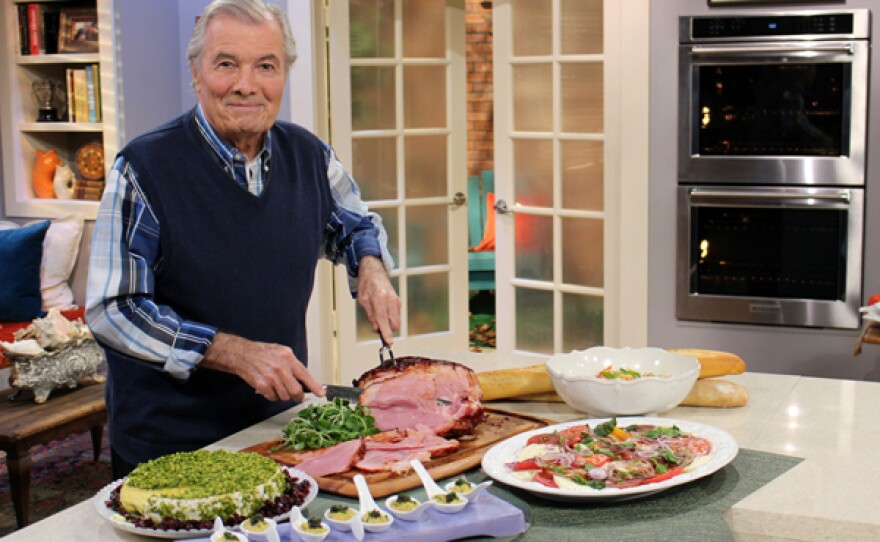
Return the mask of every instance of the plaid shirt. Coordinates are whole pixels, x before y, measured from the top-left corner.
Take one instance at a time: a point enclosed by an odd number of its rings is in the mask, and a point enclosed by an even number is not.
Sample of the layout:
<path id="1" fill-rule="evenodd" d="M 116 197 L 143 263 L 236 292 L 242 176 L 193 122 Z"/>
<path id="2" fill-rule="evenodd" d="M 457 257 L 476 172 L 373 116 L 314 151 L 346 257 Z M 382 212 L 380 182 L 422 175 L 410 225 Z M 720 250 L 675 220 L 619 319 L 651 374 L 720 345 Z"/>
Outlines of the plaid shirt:
<path id="1" fill-rule="evenodd" d="M 138 183 L 138 175 L 130 163 L 120 156 L 110 171 L 94 229 L 87 293 L 86 316 L 92 332 L 105 343 L 124 354 L 162 365 L 163 370 L 180 379 L 186 379 L 203 357 L 218 330 L 213 325 L 182 319 L 171 306 L 159 305 L 154 301 L 154 271 L 161 261 L 160 223 Z M 324 230 L 323 255 L 335 264 L 342 263 L 348 267 L 350 292 L 355 296 L 358 263 L 363 256 L 380 256 L 389 271 L 394 263 L 387 249 L 387 236 L 379 216 L 369 211 L 360 197 L 359 187 L 342 166 L 330 147 L 325 145 L 328 180 L 335 205 Z M 241 153 L 220 139 L 205 119 L 198 105 L 195 116 L 198 128 L 229 176 L 243 188 L 256 195 L 262 191 L 271 163 L 271 136 L 268 132 L 263 149 L 250 164 Z"/>

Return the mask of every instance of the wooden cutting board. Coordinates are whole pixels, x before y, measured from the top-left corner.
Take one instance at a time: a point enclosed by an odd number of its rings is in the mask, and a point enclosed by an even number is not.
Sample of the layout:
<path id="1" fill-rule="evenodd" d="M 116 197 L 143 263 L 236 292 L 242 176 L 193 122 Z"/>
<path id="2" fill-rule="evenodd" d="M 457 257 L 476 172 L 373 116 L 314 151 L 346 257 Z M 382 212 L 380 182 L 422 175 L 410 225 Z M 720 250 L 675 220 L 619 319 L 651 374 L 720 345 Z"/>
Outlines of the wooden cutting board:
<path id="1" fill-rule="evenodd" d="M 485 420 L 476 426 L 473 439 L 464 440 L 459 438 L 460 446 L 454 453 L 425 462 L 424 465 L 433 478 L 437 480 L 457 475 L 479 465 L 483 456 L 491 446 L 514 435 L 553 424 L 550 420 L 485 407 Z M 421 486 L 421 481 L 413 471 L 400 475 L 389 473 L 362 473 L 367 481 L 373 497 L 378 498 Z M 360 471 L 352 470 L 346 472 L 315 478 L 321 490 L 331 493 L 356 498 L 357 492 L 353 479 Z M 295 451 L 289 450 L 270 451 L 281 444 L 281 439 L 274 439 L 247 448 L 241 451 L 258 453 L 267 456 L 284 465 L 296 466 Z"/>

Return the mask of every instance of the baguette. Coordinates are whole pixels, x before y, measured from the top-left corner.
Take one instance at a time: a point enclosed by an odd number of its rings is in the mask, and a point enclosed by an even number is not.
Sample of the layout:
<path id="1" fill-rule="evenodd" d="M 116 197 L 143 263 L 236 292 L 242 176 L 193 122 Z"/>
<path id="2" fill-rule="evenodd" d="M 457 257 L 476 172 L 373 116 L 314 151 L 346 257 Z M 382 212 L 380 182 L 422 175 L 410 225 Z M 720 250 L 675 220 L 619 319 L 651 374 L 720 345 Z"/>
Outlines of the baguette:
<path id="1" fill-rule="evenodd" d="M 728 375 L 742 374 L 746 369 L 746 365 L 742 358 L 734 354 L 720 351 L 699 349 L 669 349 L 669 352 L 676 353 L 697 358 L 701 367 L 699 379 Z"/>
<path id="2" fill-rule="evenodd" d="M 482 400 L 487 401 L 498 399 L 516 397 L 540 393 L 553 392 L 555 389 L 544 364 L 540 364 L 521 368 L 506 369 L 477 373 L 477 377 L 483 392 Z"/>
<path id="3" fill-rule="evenodd" d="M 739 384 L 725 380 L 709 378 L 697 380 L 689 393 L 679 406 L 712 407 L 737 407 L 745 405 L 749 399 L 748 389 Z"/>

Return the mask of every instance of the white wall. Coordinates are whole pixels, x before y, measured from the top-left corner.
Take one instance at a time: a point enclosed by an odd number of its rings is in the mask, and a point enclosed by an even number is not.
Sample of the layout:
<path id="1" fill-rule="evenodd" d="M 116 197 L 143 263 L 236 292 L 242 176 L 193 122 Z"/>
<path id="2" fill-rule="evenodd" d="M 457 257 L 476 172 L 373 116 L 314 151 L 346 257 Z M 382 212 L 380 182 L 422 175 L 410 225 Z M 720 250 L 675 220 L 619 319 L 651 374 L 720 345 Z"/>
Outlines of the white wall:
<path id="1" fill-rule="evenodd" d="M 858 331 L 687 322 L 675 320 L 676 143 L 678 81 L 677 76 L 678 22 L 679 15 L 718 13 L 736 13 L 783 10 L 778 5 L 764 8 L 708 8 L 706 0 L 654 0 L 651 16 L 651 110 L 649 296 L 649 345 L 661 347 L 692 347 L 732 351 L 742 356 L 752 371 L 872 380 L 880 382 L 880 346 L 867 345 L 860 356 L 854 358 L 851 354 L 858 335 Z M 871 89 L 868 146 L 868 172 L 865 207 L 867 211 L 864 280 L 864 298 L 880 291 L 880 201 L 880 80 L 880 55 L 873 54 L 871 69 L 875 83 Z M 801 9 L 840 9 L 873 8 L 872 32 L 875 43 L 880 36 L 880 5 L 875 0 L 850 0 L 845 3 L 805 5 Z"/>

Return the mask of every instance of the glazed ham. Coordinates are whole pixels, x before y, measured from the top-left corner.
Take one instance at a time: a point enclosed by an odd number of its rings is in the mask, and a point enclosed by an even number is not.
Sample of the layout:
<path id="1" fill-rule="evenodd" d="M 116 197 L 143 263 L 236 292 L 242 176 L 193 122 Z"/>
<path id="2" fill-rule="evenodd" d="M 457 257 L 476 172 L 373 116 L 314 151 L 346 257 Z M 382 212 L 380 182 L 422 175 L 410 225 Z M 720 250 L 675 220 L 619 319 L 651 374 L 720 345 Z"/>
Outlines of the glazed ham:
<path id="1" fill-rule="evenodd" d="M 363 454 L 364 448 L 363 438 L 359 438 L 343 442 L 330 447 L 312 451 L 299 453 L 297 456 L 301 461 L 295 466 L 299 469 L 314 477 L 321 477 L 350 470 Z"/>
<path id="2" fill-rule="evenodd" d="M 421 426 L 440 436 L 455 436 L 471 434 L 478 423 L 482 420 L 481 389 L 475 374 L 470 368 L 454 362 L 416 357 L 401 357 L 393 363 L 385 364 L 364 374 L 354 384 L 365 389 L 360 398 L 360 404 L 368 407 L 380 431 L 399 429 L 416 429 Z"/>

